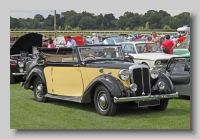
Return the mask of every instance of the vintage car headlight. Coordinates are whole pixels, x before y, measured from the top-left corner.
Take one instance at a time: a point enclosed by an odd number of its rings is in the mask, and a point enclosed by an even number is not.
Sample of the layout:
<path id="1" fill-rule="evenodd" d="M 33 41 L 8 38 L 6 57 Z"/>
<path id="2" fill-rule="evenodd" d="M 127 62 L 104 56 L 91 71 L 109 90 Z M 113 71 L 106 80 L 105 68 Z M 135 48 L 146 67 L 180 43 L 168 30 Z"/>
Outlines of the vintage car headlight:
<path id="1" fill-rule="evenodd" d="M 24 67 L 24 63 L 20 61 L 18 63 L 19 67 Z"/>
<path id="2" fill-rule="evenodd" d="M 22 73 L 24 71 L 23 68 L 19 68 L 19 72 Z"/>
<path id="3" fill-rule="evenodd" d="M 130 85 L 130 87 L 131 91 L 135 92 L 137 89 L 137 85 L 134 83 Z"/>
<path id="4" fill-rule="evenodd" d="M 159 90 L 163 90 L 165 87 L 165 83 L 162 81 L 160 81 L 157 85 L 159 89 Z"/>
<path id="5" fill-rule="evenodd" d="M 156 79 L 157 78 L 159 74 L 159 70 L 155 68 L 154 68 L 150 70 L 150 74 L 151 78 Z"/>
<path id="6" fill-rule="evenodd" d="M 125 80 L 129 79 L 130 73 L 129 75 L 129 70 L 123 69 L 119 71 L 119 77 L 120 79 L 125 81 Z"/>
<path id="7" fill-rule="evenodd" d="M 160 60 L 156 60 L 155 63 L 155 65 L 161 65 L 161 61 Z"/>

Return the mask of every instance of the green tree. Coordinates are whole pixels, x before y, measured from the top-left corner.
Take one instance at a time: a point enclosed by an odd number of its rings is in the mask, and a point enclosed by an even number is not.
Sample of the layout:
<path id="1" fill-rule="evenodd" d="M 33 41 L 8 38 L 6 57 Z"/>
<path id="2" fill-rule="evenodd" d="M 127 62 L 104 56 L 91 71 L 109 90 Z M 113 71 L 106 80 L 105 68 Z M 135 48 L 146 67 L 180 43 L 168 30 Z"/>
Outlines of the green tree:
<path id="1" fill-rule="evenodd" d="M 128 27 L 127 26 L 126 31 L 129 31 L 131 29 Z"/>
<path id="2" fill-rule="evenodd" d="M 74 28 L 71 30 L 78 31 L 82 29 L 78 27 L 77 27 L 75 28 Z"/>
<path id="3" fill-rule="evenodd" d="M 34 17 L 34 19 L 36 19 L 40 22 L 44 22 L 44 18 L 43 15 L 39 14 L 36 14 Z"/>
<path id="4" fill-rule="evenodd" d="M 149 22 L 146 22 L 145 29 L 148 30 L 149 30 Z"/>
<path id="5" fill-rule="evenodd" d="M 41 28 L 41 24 L 39 22 L 37 18 L 33 19 L 32 19 L 30 23 L 30 27 L 33 29 L 37 29 Z"/>
<path id="6" fill-rule="evenodd" d="M 88 16 L 81 18 L 81 19 L 79 23 L 79 27 L 84 30 L 87 29 L 87 30 L 90 29 L 95 29 L 96 25 L 96 20 L 89 16 Z"/>
<path id="7" fill-rule="evenodd" d="M 162 28 L 165 30 L 170 30 L 171 29 L 170 26 L 166 25 Z"/>
<path id="8" fill-rule="evenodd" d="M 59 25 L 58 30 L 62 30 L 62 27 L 60 26 Z"/>
<path id="9" fill-rule="evenodd" d="M 76 14 L 73 16 L 68 17 L 65 22 L 65 25 L 69 25 L 73 28 L 77 27 L 82 17 L 82 14 L 78 14 L 80 13 Z"/>
<path id="10" fill-rule="evenodd" d="M 21 24 L 19 19 L 15 18 L 12 18 L 10 15 L 10 28 L 20 28 L 24 26 Z"/>
<path id="11" fill-rule="evenodd" d="M 65 30 L 72 30 L 71 26 L 67 25 L 66 24 Z"/>

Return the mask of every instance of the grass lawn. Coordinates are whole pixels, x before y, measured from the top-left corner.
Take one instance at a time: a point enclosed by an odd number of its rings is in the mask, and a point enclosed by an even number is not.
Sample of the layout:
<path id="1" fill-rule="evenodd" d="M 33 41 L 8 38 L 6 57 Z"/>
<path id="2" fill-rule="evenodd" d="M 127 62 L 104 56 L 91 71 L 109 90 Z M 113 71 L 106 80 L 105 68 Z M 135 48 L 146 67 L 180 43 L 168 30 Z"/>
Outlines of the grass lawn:
<path id="1" fill-rule="evenodd" d="M 65 101 L 52 99 L 48 103 L 44 103 L 36 102 L 33 95 L 32 91 L 26 90 L 20 87 L 19 83 L 10 85 L 10 129 L 186 129 L 190 129 L 190 99 L 173 99 L 169 101 L 168 107 L 165 111 L 161 112 L 152 111 L 147 108 L 148 107 L 140 108 L 124 106 L 119 106 L 115 116 L 111 117 L 102 116 L 97 113 L 93 104 L 82 104 L 74 102 Z"/>

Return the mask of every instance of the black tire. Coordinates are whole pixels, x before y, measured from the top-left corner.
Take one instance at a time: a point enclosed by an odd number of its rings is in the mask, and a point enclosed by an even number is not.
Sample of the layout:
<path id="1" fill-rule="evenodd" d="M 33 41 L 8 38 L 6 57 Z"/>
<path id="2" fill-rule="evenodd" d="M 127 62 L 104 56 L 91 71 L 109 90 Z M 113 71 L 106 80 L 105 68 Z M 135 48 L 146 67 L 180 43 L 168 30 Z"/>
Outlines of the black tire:
<path id="1" fill-rule="evenodd" d="M 161 99 L 160 101 L 160 105 L 152 106 L 148 106 L 148 107 L 150 110 L 163 111 L 167 108 L 169 100 L 170 99 Z"/>
<path id="2" fill-rule="evenodd" d="M 94 96 L 94 103 L 96 111 L 101 115 L 106 116 L 111 116 L 115 114 L 117 109 L 117 104 L 113 102 L 113 100 L 110 95 L 110 94 L 107 89 L 104 85 L 100 85 L 96 88 Z M 102 100 L 100 103 L 100 99 Z"/>
<path id="3" fill-rule="evenodd" d="M 14 84 L 15 83 L 15 79 L 10 71 L 10 84 Z"/>
<path id="4" fill-rule="evenodd" d="M 33 89 L 35 100 L 39 102 L 47 102 L 49 98 L 48 98 L 44 96 L 47 92 L 46 88 L 44 87 L 41 79 L 40 78 L 36 78 L 34 82 L 34 89 Z"/>

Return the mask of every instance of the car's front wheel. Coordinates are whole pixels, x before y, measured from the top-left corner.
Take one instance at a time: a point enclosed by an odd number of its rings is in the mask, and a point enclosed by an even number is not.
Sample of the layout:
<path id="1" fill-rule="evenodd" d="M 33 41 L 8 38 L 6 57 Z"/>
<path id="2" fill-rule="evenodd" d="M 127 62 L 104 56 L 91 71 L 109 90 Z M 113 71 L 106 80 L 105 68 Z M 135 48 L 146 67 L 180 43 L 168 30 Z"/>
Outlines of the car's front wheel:
<path id="1" fill-rule="evenodd" d="M 111 98 L 110 94 L 107 89 L 104 85 L 100 85 L 96 88 L 94 96 L 94 103 L 96 110 L 100 115 L 107 116 L 111 116 L 115 114 L 117 108 L 117 104 L 113 102 L 112 98 Z"/>
<path id="2" fill-rule="evenodd" d="M 163 111 L 167 108 L 169 99 L 161 99 L 160 101 L 160 105 L 152 106 L 148 106 L 148 108 L 152 110 Z"/>
<path id="3" fill-rule="evenodd" d="M 36 80 L 34 82 L 34 96 L 36 101 L 41 102 L 47 102 L 48 100 L 48 98 L 44 96 L 47 92 L 45 88 L 42 83 L 41 79 L 40 78 L 36 78 Z"/>

